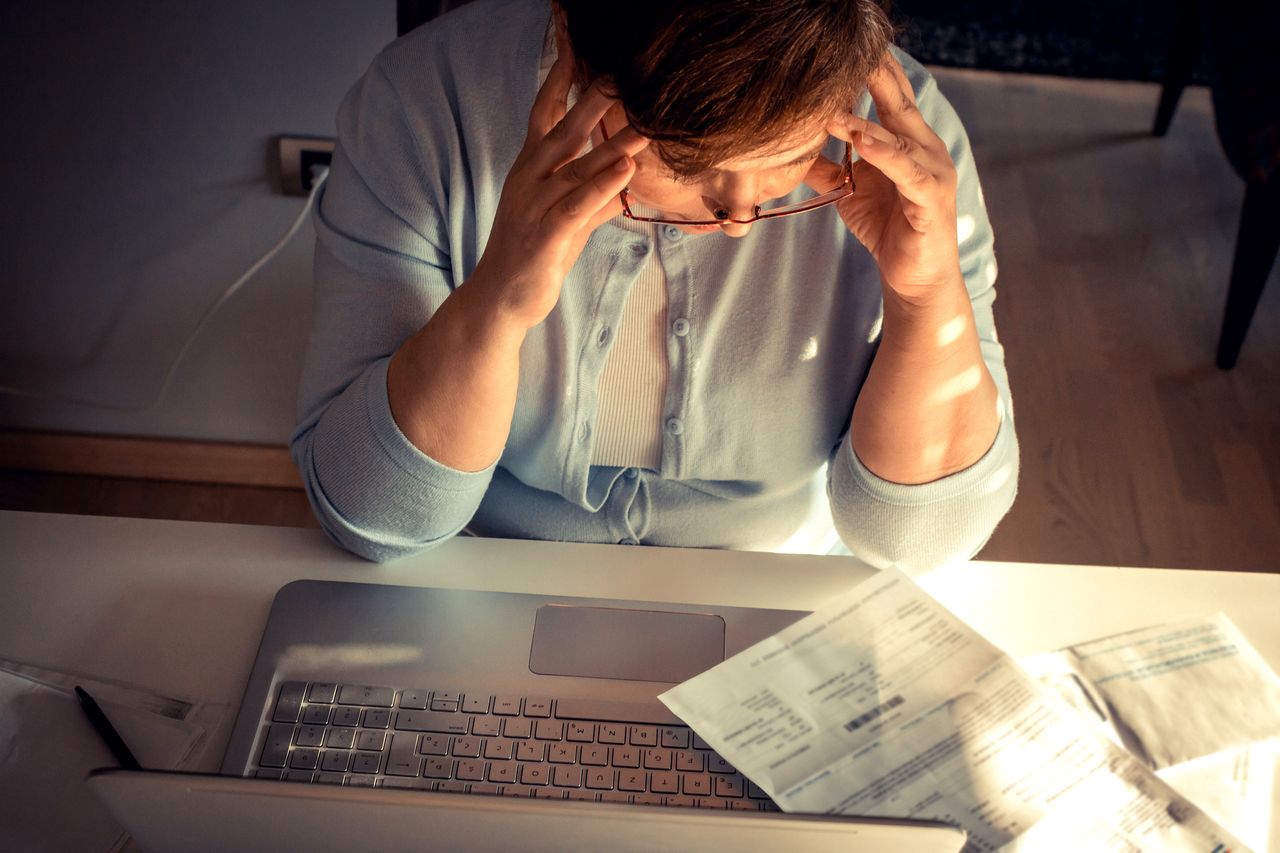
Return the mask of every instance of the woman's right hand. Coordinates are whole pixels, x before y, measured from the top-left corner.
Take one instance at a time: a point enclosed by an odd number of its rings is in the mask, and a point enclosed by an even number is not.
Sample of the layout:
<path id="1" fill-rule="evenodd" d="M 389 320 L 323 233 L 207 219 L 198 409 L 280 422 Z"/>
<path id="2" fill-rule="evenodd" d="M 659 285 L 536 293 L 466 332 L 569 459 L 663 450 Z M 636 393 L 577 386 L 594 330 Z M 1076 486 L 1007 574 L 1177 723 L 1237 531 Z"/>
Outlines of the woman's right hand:
<path id="1" fill-rule="evenodd" d="M 486 299 L 503 318 L 526 330 L 542 322 L 556 304 L 567 273 L 577 259 L 592 230 L 622 211 L 619 195 L 635 171 L 634 155 L 649 143 L 629 126 L 585 154 L 581 154 L 599 120 L 616 103 L 593 83 L 571 109 L 566 109 L 573 70 L 564 45 L 538 94 L 531 111 L 526 139 L 504 184 L 488 243 L 468 285 L 486 291 Z"/>

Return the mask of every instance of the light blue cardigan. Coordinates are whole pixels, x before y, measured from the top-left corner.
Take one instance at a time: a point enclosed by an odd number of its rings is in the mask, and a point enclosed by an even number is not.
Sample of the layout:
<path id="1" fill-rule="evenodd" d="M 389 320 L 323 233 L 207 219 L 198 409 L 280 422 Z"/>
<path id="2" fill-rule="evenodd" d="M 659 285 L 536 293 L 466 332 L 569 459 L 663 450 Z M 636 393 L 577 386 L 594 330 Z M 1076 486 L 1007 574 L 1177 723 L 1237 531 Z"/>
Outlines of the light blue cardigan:
<path id="1" fill-rule="evenodd" d="M 336 543 L 369 559 L 385 560 L 433 546 L 464 528 L 495 536 L 763 550 L 788 540 L 823 487 L 819 471 L 829 462 L 825 488 L 836 530 L 853 554 L 873 564 L 917 570 L 973 555 L 987 539 L 1015 496 L 1018 459 L 1003 353 L 992 323 L 995 268 L 991 232 L 966 134 L 924 67 L 900 53 L 924 116 L 948 145 L 959 172 L 960 255 L 986 362 L 1000 390 L 1002 419 L 993 447 L 971 468 L 926 485 L 903 486 L 877 478 L 856 459 L 847 436 L 853 404 L 875 353 L 882 309 L 878 270 L 832 209 L 758 225 L 743 239 L 659 229 L 656 241 L 607 223 L 592 235 L 565 284 L 557 307 L 523 345 L 517 407 L 505 451 L 493 466 L 477 473 L 453 470 L 421 453 L 399 431 L 389 411 L 385 382 L 388 359 L 472 273 L 487 240 L 505 176 L 523 141 L 550 9 L 546 0 L 482 0 L 432 22 L 387 47 L 348 94 L 337 115 L 339 145 L 318 210 L 313 320 L 292 451 L 318 519 Z M 591 466 L 599 378 L 631 284 L 651 253 L 661 262 L 669 287 L 668 376 L 661 469 L 656 471 Z"/>

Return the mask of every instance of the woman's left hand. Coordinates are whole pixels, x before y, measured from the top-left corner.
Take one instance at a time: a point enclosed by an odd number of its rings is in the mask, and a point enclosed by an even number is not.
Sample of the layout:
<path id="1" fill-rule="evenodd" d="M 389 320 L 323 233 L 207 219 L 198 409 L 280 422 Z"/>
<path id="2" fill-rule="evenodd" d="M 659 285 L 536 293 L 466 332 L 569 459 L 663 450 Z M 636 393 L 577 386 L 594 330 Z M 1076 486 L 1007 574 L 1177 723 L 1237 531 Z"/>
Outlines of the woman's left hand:
<path id="1" fill-rule="evenodd" d="M 853 161 L 854 194 L 835 205 L 848 228 L 876 259 L 885 287 L 909 303 L 924 304 L 941 289 L 963 284 L 959 266 L 956 214 L 956 170 L 944 142 L 928 125 L 917 108 L 914 92 L 900 63 L 887 52 L 881 65 L 867 83 L 881 123 L 840 112 L 827 128 L 832 135 L 850 142 L 861 159 Z M 805 179 L 814 188 L 831 186 L 838 178 L 841 166 L 822 156 Z"/>

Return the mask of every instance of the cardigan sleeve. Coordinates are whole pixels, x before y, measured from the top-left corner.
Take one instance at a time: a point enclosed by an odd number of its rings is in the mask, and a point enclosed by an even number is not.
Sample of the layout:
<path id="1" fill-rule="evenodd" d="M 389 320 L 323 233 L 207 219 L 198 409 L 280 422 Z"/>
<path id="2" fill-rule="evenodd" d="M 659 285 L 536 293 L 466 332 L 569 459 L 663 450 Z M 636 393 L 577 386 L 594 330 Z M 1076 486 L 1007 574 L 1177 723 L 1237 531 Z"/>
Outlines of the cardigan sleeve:
<path id="1" fill-rule="evenodd" d="M 991 448 L 969 468 L 929 483 L 914 485 L 896 484 L 876 476 L 855 456 L 847 431 L 833 451 L 828 470 L 828 495 L 837 531 L 851 552 L 869 564 L 919 572 L 950 562 L 968 559 L 981 549 L 1012 504 L 1016 493 L 1019 458 L 1004 352 L 996 333 L 992 307 L 995 296 L 996 265 L 992 232 L 967 135 L 954 109 L 939 91 L 933 78 L 921 65 L 904 54 L 896 52 L 914 86 L 921 114 L 946 143 L 957 171 L 957 209 L 961 269 L 971 301 L 983 359 L 998 389 L 999 428 Z"/>
<path id="2" fill-rule="evenodd" d="M 418 450 L 401 432 L 390 413 L 386 385 L 387 364 L 402 342 L 419 331 L 455 286 L 450 258 L 444 169 L 423 169 L 424 157 L 454 157 L 447 134 L 428 139 L 406 119 L 399 95 L 383 67 L 384 54 L 346 96 L 337 115 L 338 142 L 331 169 L 317 209 L 312 319 L 299 400 L 299 423 L 291 439 L 291 451 L 318 522 L 334 542 L 367 559 L 380 561 L 425 549 L 452 536 L 470 520 L 486 490 L 494 468 L 467 473 L 447 467 Z"/>

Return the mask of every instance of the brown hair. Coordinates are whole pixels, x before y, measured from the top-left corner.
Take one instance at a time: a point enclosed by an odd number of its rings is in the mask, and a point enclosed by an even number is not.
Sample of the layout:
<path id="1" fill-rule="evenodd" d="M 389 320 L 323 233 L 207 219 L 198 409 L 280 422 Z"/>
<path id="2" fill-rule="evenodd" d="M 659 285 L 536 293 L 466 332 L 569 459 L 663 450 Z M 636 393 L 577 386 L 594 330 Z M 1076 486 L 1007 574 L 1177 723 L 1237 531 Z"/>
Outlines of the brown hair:
<path id="1" fill-rule="evenodd" d="M 851 108 L 894 36 L 884 0 L 641 0 L 619 11 L 617 5 L 593 0 L 555 0 L 564 15 L 581 82 L 599 80 L 620 100 L 632 126 L 653 140 L 662 159 L 679 176 L 692 176 L 728 159 L 757 151 L 792 137 L 809 122 L 829 116 L 840 108 Z"/>

